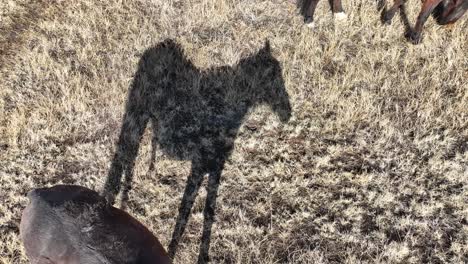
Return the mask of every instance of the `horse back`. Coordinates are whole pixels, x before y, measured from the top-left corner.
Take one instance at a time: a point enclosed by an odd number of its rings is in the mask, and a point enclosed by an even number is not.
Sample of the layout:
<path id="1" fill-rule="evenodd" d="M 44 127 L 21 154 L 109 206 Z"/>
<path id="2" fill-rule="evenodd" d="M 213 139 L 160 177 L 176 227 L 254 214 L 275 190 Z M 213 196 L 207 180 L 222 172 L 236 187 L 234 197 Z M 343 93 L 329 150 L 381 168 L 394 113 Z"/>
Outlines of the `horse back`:
<path id="1" fill-rule="evenodd" d="M 80 186 L 66 185 L 59 185 L 49 188 L 35 189 L 28 193 L 29 203 L 23 211 L 20 227 L 20 233 L 27 255 L 32 263 L 79 264 L 79 263 L 98 264 L 131 263 L 147 264 L 170 263 L 166 253 L 159 241 L 144 225 L 124 211 L 111 206 L 96 192 Z"/>

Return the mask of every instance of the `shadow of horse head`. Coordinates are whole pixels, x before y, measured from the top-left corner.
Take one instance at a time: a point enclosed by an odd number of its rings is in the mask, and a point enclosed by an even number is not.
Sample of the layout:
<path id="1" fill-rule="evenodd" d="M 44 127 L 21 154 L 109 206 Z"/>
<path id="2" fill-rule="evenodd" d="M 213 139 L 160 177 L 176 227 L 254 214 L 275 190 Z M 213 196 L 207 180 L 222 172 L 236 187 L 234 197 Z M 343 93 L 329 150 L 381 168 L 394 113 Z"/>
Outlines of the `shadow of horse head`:
<path id="1" fill-rule="evenodd" d="M 145 51 L 139 62 L 138 68 L 129 92 L 122 126 L 115 153 L 104 189 L 104 194 L 112 204 L 123 186 L 122 207 L 127 202 L 133 176 L 133 168 L 142 136 L 149 122 L 153 128 L 150 172 L 154 169 L 155 154 L 158 149 L 173 159 L 191 160 L 191 173 L 188 177 L 172 239 L 169 248 L 170 257 L 174 257 L 179 241 L 185 229 L 194 201 L 202 182 L 204 175 L 208 175 L 207 195 L 204 211 L 204 223 L 199 262 L 205 262 L 208 258 L 209 243 L 214 219 L 215 205 L 220 178 L 225 163 L 232 151 L 235 139 L 244 119 L 252 108 L 267 104 L 282 122 L 287 122 L 291 115 L 291 107 L 282 76 L 281 64 L 272 56 L 269 41 L 255 54 L 242 59 L 235 66 L 224 66 L 205 69 L 199 69 L 185 56 L 181 46 L 172 40 L 166 40 Z M 126 175 L 123 184 L 121 175 Z"/>

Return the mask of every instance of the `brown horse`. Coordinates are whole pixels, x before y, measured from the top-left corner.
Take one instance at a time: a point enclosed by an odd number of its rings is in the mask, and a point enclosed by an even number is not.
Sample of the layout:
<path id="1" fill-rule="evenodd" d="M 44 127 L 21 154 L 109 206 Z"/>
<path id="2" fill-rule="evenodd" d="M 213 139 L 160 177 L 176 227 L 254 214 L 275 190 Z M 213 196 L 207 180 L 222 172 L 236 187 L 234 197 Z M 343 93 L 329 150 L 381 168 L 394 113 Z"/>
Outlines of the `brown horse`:
<path id="1" fill-rule="evenodd" d="M 80 186 L 68 185 L 59 185 L 49 188 L 34 189 L 27 194 L 30 202 L 23 212 L 20 227 L 20 235 L 31 264 L 74 264 L 85 263 L 90 264 L 145 263 L 149 264 L 170 263 L 170 260 L 162 246 L 155 236 L 142 224 L 125 212 L 108 204 L 105 199 L 96 192 Z"/>
<path id="2" fill-rule="evenodd" d="M 468 0 L 424 0 L 422 6 L 420 13 L 419 13 L 415 27 L 407 32 L 406 36 L 412 43 L 416 44 L 421 41 L 421 34 L 424 24 L 431 13 L 432 13 L 438 24 L 443 25 L 450 24 L 455 22 L 462 17 L 468 8 Z M 404 4 L 405 0 L 395 0 L 393 6 L 389 10 L 384 13 L 383 19 L 385 23 L 389 24 L 394 16 L 397 10 Z"/>
<path id="3" fill-rule="evenodd" d="M 315 8 L 316 10 L 317 5 L 320 0 L 304 0 L 301 2 L 301 12 L 303 13 L 306 26 L 311 28 L 315 27 L 314 18 Z M 341 0 L 329 0 L 329 1 L 332 11 L 334 14 L 335 19 L 340 20 L 346 20 L 347 16 L 342 6 Z"/>

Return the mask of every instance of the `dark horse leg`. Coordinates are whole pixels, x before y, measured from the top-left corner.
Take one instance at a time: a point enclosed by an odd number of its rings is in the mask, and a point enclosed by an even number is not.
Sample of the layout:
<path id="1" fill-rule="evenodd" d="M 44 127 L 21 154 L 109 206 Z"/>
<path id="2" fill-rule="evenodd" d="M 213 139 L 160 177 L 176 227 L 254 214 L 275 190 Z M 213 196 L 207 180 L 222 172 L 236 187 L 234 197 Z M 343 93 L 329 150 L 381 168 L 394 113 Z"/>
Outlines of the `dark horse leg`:
<path id="1" fill-rule="evenodd" d="M 390 25 L 391 21 L 396 13 L 397 10 L 403 5 L 406 0 L 395 0 L 393 6 L 388 10 L 383 12 L 382 15 L 382 22 Z"/>
<path id="2" fill-rule="evenodd" d="M 340 0 L 330 0 L 330 1 L 332 8 L 333 13 L 337 13 L 344 12 L 344 10 L 342 6 L 342 1 Z"/>
<path id="3" fill-rule="evenodd" d="M 124 207 L 128 197 L 128 192 L 131 187 L 131 183 L 133 176 L 133 167 L 138 153 L 140 141 L 148 121 L 148 116 L 143 112 L 137 110 L 129 106 L 125 115 L 122 127 L 117 145 L 117 149 L 113 159 L 107 180 L 104 186 L 103 194 L 111 204 L 114 204 L 116 196 L 117 196 L 121 189 L 121 178 L 125 170 L 125 187 L 122 200 L 122 204 Z"/>
<path id="4" fill-rule="evenodd" d="M 437 5 L 441 3 L 442 0 L 425 0 L 423 4 L 420 12 L 418 16 L 416 24 L 413 30 L 409 31 L 406 35 L 407 38 L 414 44 L 416 44 L 420 42 L 421 38 L 421 34 L 424 24 Z"/>
<path id="5" fill-rule="evenodd" d="M 314 15 L 317 5 L 320 0 L 305 0 L 304 3 L 304 12 L 305 10 L 304 17 L 304 21 L 308 27 L 313 28 L 314 26 Z"/>
<path id="6" fill-rule="evenodd" d="M 342 1 L 340 0 L 329 0 L 331 7 L 333 14 L 334 12 L 334 17 L 339 20 L 343 20 L 347 19 L 347 15 L 346 15 L 342 6 Z"/>
<path id="7" fill-rule="evenodd" d="M 202 182 L 205 171 L 202 162 L 192 161 L 192 168 L 191 173 L 188 178 L 182 200 L 179 208 L 178 217 L 176 223 L 172 236 L 171 241 L 168 247 L 168 254 L 171 259 L 173 259 L 176 253 L 179 241 L 185 230 L 186 225 L 188 221 L 190 214 L 192 208 L 197 194 L 199 189 Z"/>

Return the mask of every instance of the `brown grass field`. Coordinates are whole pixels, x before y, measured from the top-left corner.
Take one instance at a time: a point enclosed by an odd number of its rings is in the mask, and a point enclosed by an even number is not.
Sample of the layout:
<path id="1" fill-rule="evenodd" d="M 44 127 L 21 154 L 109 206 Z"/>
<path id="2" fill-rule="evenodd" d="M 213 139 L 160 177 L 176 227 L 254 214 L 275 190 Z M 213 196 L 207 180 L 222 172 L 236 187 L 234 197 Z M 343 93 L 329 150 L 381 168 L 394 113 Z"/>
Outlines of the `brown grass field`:
<path id="1" fill-rule="evenodd" d="M 184 58 L 192 63 L 195 74 L 176 75 L 189 68 L 180 68 L 165 57 L 162 70 L 170 71 L 177 84 L 174 93 L 180 92 L 185 103 L 171 99 L 173 111 L 230 117 L 223 109 L 238 109 L 251 94 L 236 86 L 240 77 L 251 88 L 267 91 L 282 78 L 292 112 L 289 120 L 283 123 L 260 91 L 239 122 L 232 151 L 227 154 L 218 190 L 209 250 L 211 263 L 468 263 L 468 48 L 466 15 L 451 28 L 442 27 L 429 17 L 421 45 L 412 45 L 404 39 L 405 23 L 398 13 L 390 26 L 381 25 L 377 1 L 349 0 L 343 2 L 349 17 L 347 22 L 334 21 L 327 1 L 321 1 L 316 13 L 317 29 L 305 28 L 295 3 L 279 0 L 133 0 L 103 1 L 1 0 L 0 9 L 0 263 L 28 263 L 18 235 L 21 212 L 28 201 L 25 195 L 31 188 L 63 184 L 79 184 L 101 192 L 114 163 L 129 93 L 135 76 L 140 73 L 139 61 L 149 49 L 168 39 L 181 46 Z M 140 146 L 133 170 L 132 188 L 125 199 L 118 197 L 116 206 L 125 202 L 126 209 L 157 235 L 166 249 L 171 240 L 192 163 L 190 159 L 177 159 L 160 149 L 156 151 L 154 169 L 150 171 L 152 128 L 149 124 L 142 137 L 126 134 Z M 176 253 L 174 263 L 196 263 L 200 250 L 208 183 L 205 175 Z M 271 54 L 282 66 L 275 80 L 254 70 L 270 71 L 268 62 L 252 60 L 267 40 L 271 43 Z M 211 105 L 226 104 L 227 108 L 207 108 L 195 103 L 189 108 L 192 98 L 182 93 L 203 86 Z M 420 9 L 420 1 L 409 0 L 405 10 L 412 26 Z M 171 109 L 157 113 L 165 118 L 176 118 Z M 157 81 L 145 75 L 140 81 L 143 86 Z M 246 61 L 252 75 L 242 71 L 241 61 Z M 190 141 L 184 148 L 196 148 Z M 226 94 L 218 100 L 213 94 Z"/>

